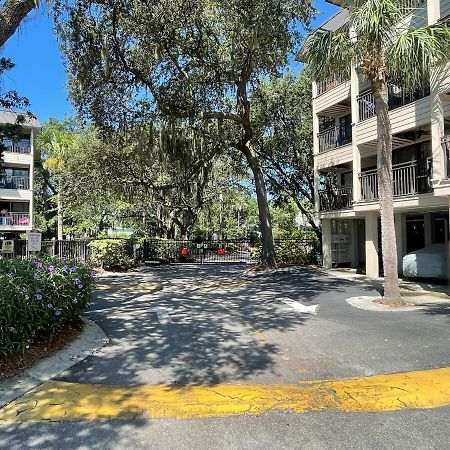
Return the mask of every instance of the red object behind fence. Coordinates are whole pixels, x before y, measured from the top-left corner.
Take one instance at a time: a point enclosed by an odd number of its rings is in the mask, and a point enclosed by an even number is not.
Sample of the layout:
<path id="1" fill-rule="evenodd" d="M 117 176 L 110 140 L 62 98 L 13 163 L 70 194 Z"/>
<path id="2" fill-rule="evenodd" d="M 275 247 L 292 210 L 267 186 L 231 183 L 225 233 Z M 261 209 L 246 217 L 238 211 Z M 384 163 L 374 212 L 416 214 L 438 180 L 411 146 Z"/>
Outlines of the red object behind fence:
<path id="1" fill-rule="evenodd" d="M 224 255 L 225 251 L 223 248 L 219 248 L 217 253 L 221 256 Z"/>
<path id="2" fill-rule="evenodd" d="M 187 248 L 182 248 L 181 253 L 182 256 L 186 256 L 188 255 L 188 251 Z"/>

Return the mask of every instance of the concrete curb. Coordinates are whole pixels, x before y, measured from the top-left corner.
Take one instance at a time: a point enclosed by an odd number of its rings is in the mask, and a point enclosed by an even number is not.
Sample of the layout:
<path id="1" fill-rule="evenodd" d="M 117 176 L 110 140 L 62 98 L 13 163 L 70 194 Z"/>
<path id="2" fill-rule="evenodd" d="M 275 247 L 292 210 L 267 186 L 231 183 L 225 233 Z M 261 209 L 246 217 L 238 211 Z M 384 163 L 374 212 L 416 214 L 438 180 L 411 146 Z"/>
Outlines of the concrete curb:
<path id="1" fill-rule="evenodd" d="M 0 382 L 0 408 L 42 383 L 52 378 L 88 357 L 108 343 L 109 339 L 105 334 L 101 327 L 93 321 L 83 318 L 84 328 L 79 337 L 65 348 L 39 362 L 35 365 L 27 370 L 20 376 Z"/>
<path id="2" fill-rule="evenodd" d="M 409 303 L 414 303 L 410 306 L 392 307 L 381 304 L 373 303 L 373 300 L 380 297 L 368 296 L 353 297 L 346 299 L 347 303 L 357 308 L 368 311 L 385 312 L 403 312 L 423 310 L 440 305 L 450 305 L 450 300 L 446 300 L 431 296 L 421 295 L 417 295 L 409 297 L 403 297 L 401 298 Z"/>

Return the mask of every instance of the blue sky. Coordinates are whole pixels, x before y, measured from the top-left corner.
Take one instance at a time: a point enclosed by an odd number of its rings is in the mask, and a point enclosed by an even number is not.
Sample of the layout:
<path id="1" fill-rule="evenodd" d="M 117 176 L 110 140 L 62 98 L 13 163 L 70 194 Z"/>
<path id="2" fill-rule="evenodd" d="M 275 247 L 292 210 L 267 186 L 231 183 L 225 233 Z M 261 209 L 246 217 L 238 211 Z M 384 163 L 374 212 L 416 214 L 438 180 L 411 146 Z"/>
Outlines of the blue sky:
<path id="1" fill-rule="evenodd" d="M 6 44 L 2 50 L 1 55 L 12 59 L 17 66 L 7 73 L 3 81 L 5 89 L 15 89 L 22 95 L 27 96 L 31 103 L 33 112 L 42 123 L 50 117 L 56 117 L 62 120 L 74 110 L 67 98 L 67 92 L 65 88 L 66 76 L 58 46 L 52 28 L 52 23 L 43 7 L 39 11 L 31 13 L 31 15 L 11 39 Z M 316 7 L 320 13 L 313 23 L 313 27 L 318 26 L 335 13 L 338 8 L 321 0 L 317 0 Z"/>

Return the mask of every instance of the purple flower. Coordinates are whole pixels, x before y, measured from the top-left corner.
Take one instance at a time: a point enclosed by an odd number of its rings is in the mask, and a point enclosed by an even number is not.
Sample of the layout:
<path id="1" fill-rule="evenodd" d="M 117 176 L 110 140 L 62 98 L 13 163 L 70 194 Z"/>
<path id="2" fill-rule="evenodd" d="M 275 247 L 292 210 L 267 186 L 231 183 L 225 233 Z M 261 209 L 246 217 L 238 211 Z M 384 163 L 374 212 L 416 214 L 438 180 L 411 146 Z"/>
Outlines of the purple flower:
<path id="1" fill-rule="evenodd" d="M 59 310 L 55 310 L 55 316 L 60 316 L 61 315 L 61 311 Z"/>
<path id="2" fill-rule="evenodd" d="M 37 264 L 36 262 L 36 268 L 38 269 L 42 269 L 43 265 L 43 264 L 42 262 L 38 262 Z"/>
<path id="3" fill-rule="evenodd" d="M 61 269 L 63 272 L 67 272 L 68 270 L 68 269 L 67 265 L 63 265 Z"/>
<path id="4" fill-rule="evenodd" d="M 26 293 L 28 291 L 26 287 L 22 287 L 21 290 L 22 293 Z"/>
<path id="5" fill-rule="evenodd" d="M 50 309 L 54 308 L 53 307 L 53 305 L 49 303 L 48 305 L 47 303 L 47 307 Z"/>
<path id="6" fill-rule="evenodd" d="M 77 277 L 74 281 L 74 282 L 76 285 L 81 283 L 81 280 L 78 278 Z"/>
<path id="7" fill-rule="evenodd" d="M 10 278 L 14 278 L 15 277 L 15 273 L 11 272 L 10 271 L 9 276 Z"/>
<path id="8" fill-rule="evenodd" d="M 39 292 L 37 295 L 36 293 L 36 299 L 37 301 L 41 301 L 43 297 L 42 296 Z"/>
<path id="9" fill-rule="evenodd" d="M 75 267 L 71 267 L 70 270 L 71 274 L 72 273 L 76 272 L 76 268 Z"/>
<path id="10" fill-rule="evenodd" d="M 52 273 L 53 271 L 54 273 L 55 267 L 53 265 L 49 265 L 47 268 L 48 272 Z"/>
<path id="11" fill-rule="evenodd" d="M 81 284 L 79 284 L 76 286 L 80 289 L 83 289 L 84 285 L 83 287 L 83 284 L 79 283 Z"/>
<path id="12" fill-rule="evenodd" d="M 35 273 L 34 278 L 36 280 L 40 280 L 41 278 L 41 276 L 37 273 Z"/>

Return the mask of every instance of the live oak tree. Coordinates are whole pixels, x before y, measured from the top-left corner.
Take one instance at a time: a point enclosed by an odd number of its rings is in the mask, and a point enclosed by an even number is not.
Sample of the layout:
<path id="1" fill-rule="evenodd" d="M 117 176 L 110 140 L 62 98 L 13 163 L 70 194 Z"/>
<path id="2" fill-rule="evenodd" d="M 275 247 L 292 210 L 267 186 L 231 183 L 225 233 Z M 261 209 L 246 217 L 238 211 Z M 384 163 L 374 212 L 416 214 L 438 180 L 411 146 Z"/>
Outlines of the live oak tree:
<path id="1" fill-rule="evenodd" d="M 289 72 L 282 77 L 274 77 L 269 80 L 259 83 L 253 93 L 253 119 L 255 131 L 254 148 L 263 165 L 267 177 L 269 190 L 276 203 L 282 204 L 292 199 L 319 238 L 320 230 L 315 221 L 314 200 L 314 182 L 312 128 L 312 108 L 311 79 L 309 71 L 303 69 L 298 77 Z"/>
<path id="2" fill-rule="evenodd" d="M 148 122 L 156 113 L 161 116 L 184 119 L 191 125 L 203 126 L 214 122 L 218 129 L 227 128 L 225 146 L 233 146 L 243 154 L 253 174 L 259 210 L 259 218 L 263 244 L 263 263 L 275 264 L 275 258 L 270 214 L 262 166 L 254 147 L 251 97 L 254 86 L 264 77 L 274 75 L 287 63 L 289 54 L 294 50 L 300 39 L 299 27 L 308 22 L 312 10 L 310 1 L 284 0 L 220 0 L 164 0 L 149 2 L 143 0 L 99 1 L 80 0 L 68 1 L 61 0 L 55 3 L 55 16 L 70 77 L 71 96 L 81 113 L 105 130 L 123 129 Z"/>
<path id="3" fill-rule="evenodd" d="M 406 0 L 345 1 L 345 7 L 351 11 L 346 24 L 337 31 L 319 30 L 308 38 L 304 51 L 305 59 L 315 79 L 321 79 L 340 71 L 347 71 L 352 64 L 369 80 L 374 100 L 377 120 L 378 193 L 380 202 L 381 219 L 382 250 L 385 284 L 384 294 L 386 303 L 395 303 L 400 301 L 397 266 L 397 252 L 395 236 L 393 200 L 392 139 L 390 119 L 388 113 L 388 81 L 392 82 L 407 90 L 414 91 L 426 85 L 430 79 L 430 72 L 444 67 L 450 60 L 450 28 L 443 23 L 421 28 L 408 28 L 405 24 L 405 15 L 411 11 L 411 2 Z"/>
<path id="4" fill-rule="evenodd" d="M 1 2 L 0 3 L 0 49 L 5 43 L 11 37 L 24 19 L 38 4 L 38 0 L 6 0 Z"/>

